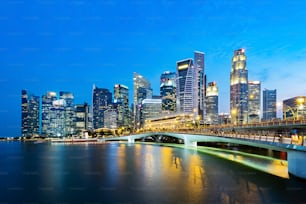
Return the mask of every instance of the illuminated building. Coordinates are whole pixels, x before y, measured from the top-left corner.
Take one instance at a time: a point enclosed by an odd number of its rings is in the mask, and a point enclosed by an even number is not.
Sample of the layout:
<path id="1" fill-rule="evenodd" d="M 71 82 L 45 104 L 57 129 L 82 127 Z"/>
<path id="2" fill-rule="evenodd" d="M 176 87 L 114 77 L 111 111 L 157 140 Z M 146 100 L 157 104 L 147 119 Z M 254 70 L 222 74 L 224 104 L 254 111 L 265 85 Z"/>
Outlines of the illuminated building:
<path id="1" fill-rule="evenodd" d="M 234 55 L 232 59 L 232 66 L 230 74 L 230 108 L 231 120 L 233 124 L 247 124 L 248 120 L 248 72 L 246 64 L 246 59 L 245 50 L 243 49 L 239 49 L 234 51 Z"/>
<path id="2" fill-rule="evenodd" d="M 197 113 L 198 117 L 202 120 L 204 120 L 205 116 L 205 112 L 204 114 L 205 108 L 205 98 L 206 92 L 205 94 L 206 88 L 206 83 L 204 65 L 204 53 L 197 51 L 195 51 L 194 54 L 194 67 L 195 71 L 194 76 L 195 82 L 195 86 L 194 99 L 195 97 L 194 104 L 194 111 Z"/>
<path id="3" fill-rule="evenodd" d="M 141 126 L 143 127 L 145 120 L 152 118 L 159 117 L 160 117 L 162 109 L 162 100 L 160 99 L 145 99 L 142 101 L 141 118 Z"/>
<path id="4" fill-rule="evenodd" d="M 284 100 L 283 103 L 283 119 L 287 120 L 292 119 L 299 119 L 306 118 L 306 97 L 304 96 L 297 96 L 292 98 Z"/>
<path id="5" fill-rule="evenodd" d="M 82 135 L 82 132 L 86 130 L 90 130 L 93 128 L 92 125 L 92 116 L 91 107 L 86 103 L 82 104 L 79 104 L 75 105 L 75 110 L 76 134 L 78 135 Z"/>
<path id="6" fill-rule="evenodd" d="M 65 92 L 61 91 L 59 94 L 59 98 L 64 100 L 65 107 L 64 105 L 65 113 L 65 122 L 64 135 L 73 135 L 75 132 L 75 116 L 74 101 L 74 97 L 72 93 L 70 92 Z"/>
<path id="7" fill-rule="evenodd" d="M 22 110 L 22 114 L 21 116 L 22 122 L 21 126 L 22 132 L 21 132 L 23 137 L 28 137 L 35 136 L 39 134 L 39 116 L 40 112 L 39 109 L 39 105 L 40 101 L 39 96 L 36 96 L 30 93 L 26 90 L 22 90 L 22 97 L 21 102 L 22 102 L 21 106 Z"/>
<path id="8" fill-rule="evenodd" d="M 216 82 L 210 82 L 207 87 L 206 94 L 206 118 L 205 123 L 208 124 L 218 124 L 218 88 Z"/>
<path id="9" fill-rule="evenodd" d="M 165 112 L 171 113 L 172 112 L 176 112 L 176 73 L 174 72 L 167 71 L 163 73 L 160 78 L 160 94 L 162 101 L 162 111 Z"/>
<path id="10" fill-rule="evenodd" d="M 205 84 L 206 84 L 205 80 L 204 67 L 204 53 L 196 51 L 194 54 L 194 60 L 190 58 L 185 60 L 179 61 L 177 63 L 177 95 L 176 93 L 177 98 L 176 102 L 177 102 L 177 113 L 191 114 L 190 113 L 194 114 L 194 118 L 197 119 L 203 120 L 205 116 L 204 114 L 205 108 L 205 93 L 206 89 Z"/>
<path id="11" fill-rule="evenodd" d="M 194 113 L 194 100 L 196 100 L 194 97 L 194 84 L 195 86 L 194 77 L 194 73 L 193 60 L 191 59 L 185 59 L 187 60 L 178 61 L 177 64 L 177 98 L 176 102 L 177 106 L 177 112 L 187 114 Z"/>
<path id="12" fill-rule="evenodd" d="M 114 87 L 114 104 L 117 104 L 118 120 L 117 122 L 118 126 L 119 127 L 123 127 L 121 126 L 127 127 L 130 125 L 130 121 L 129 102 L 129 92 L 128 87 L 120 84 L 116 84 Z"/>
<path id="13" fill-rule="evenodd" d="M 115 129 L 119 128 L 118 127 L 117 123 L 118 117 L 118 113 L 117 109 L 111 108 L 110 108 L 104 111 L 104 128 Z"/>
<path id="14" fill-rule="evenodd" d="M 268 121 L 266 120 L 271 120 L 277 118 L 277 108 L 276 104 L 277 100 L 277 93 L 276 89 L 272 90 L 264 89 L 263 92 L 263 120 Z"/>
<path id="15" fill-rule="evenodd" d="M 248 123 L 260 122 L 260 114 L 261 90 L 261 85 L 260 81 L 248 81 L 248 92 L 249 96 L 248 101 Z"/>
<path id="16" fill-rule="evenodd" d="M 108 89 L 102 88 L 98 88 L 95 84 L 93 87 L 93 94 L 92 98 L 93 102 L 92 101 L 93 115 L 93 127 L 94 129 L 103 128 L 104 126 L 104 111 L 107 110 L 109 105 L 112 105 L 112 94 Z"/>
<path id="17" fill-rule="evenodd" d="M 141 75 L 137 73 L 134 72 L 133 76 L 134 94 L 134 99 L 133 116 L 134 122 L 133 120 L 134 126 L 134 128 L 139 128 L 141 120 L 140 113 L 142 106 L 142 100 L 147 99 L 151 99 L 152 97 L 152 90 L 150 82 Z"/>
<path id="18" fill-rule="evenodd" d="M 60 137 L 67 136 L 75 134 L 75 116 L 74 101 L 74 97 L 72 93 L 68 92 L 60 92 L 60 96 L 58 100 L 56 92 L 47 92 L 47 94 L 42 96 L 42 135 L 50 137 Z"/>
<path id="19" fill-rule="evenodd" d="M 44 136 L 54 136 L 51 124 L 52 115 L 51 113 L 53 106 L 53 101 L 57 100 L 57 96 L 56 92 L 47 92 L 45 96 L 44 94 L 42 97 L 42 112 L 41 125 L 42 123 L 41 130 L 41 134 Z"/>

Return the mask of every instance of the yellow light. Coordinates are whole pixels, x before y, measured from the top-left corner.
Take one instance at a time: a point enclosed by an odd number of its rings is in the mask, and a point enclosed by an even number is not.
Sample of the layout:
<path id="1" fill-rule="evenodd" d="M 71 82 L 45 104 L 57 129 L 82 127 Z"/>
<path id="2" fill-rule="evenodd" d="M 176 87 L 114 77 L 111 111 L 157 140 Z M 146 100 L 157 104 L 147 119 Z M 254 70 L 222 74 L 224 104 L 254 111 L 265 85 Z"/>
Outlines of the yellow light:
<path id="1" fill-rule="evenodd" d="M 180 70 L 188 68 L 190 66 L 188 64 L 184 64 L 179 66 L 178 65 L 178 70 Z"/>

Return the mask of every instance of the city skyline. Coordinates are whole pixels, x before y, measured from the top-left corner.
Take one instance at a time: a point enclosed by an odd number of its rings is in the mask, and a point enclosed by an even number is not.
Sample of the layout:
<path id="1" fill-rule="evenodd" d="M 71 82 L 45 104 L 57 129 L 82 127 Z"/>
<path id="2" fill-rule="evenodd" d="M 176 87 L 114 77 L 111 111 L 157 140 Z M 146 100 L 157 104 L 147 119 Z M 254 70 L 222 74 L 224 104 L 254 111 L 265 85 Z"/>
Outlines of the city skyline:
<path id="1" fill-rule="evenodd" d="M 137 72 L 147 78 L 151 83 L 154 95 L 158 95 L 160 75 L 165 71 L 175 71 L 176 61 L 193 57 L 193 52 L 197 50 L 205 53 L 205 72 L 208 81 L 216 81 L 219 89 L 219 112 L 229 112 L 229 87 L 232 51 L 245 47 L 249 79 L 260 81 L 262 89 L 277 89 L 277 102 L 305 94 L 306 75 L 302 74 L 306 65 L 306 33 L 303 27 L 305 21 L 304 8 L 306 3 L 301 1 L 288 2 L 284 1 L 269 1 L 253 3 L 238 0 L 231 3 L 223 1 L 192 1 L 175 3 L 168 1 L 118 3 L 119 1 L 104 2 L 100 1 L 86 2 L 67 1 L 63 2 L 54 1 L 44 2 L 21 2 L 1 1 L 1 8 L 0 24 L 2 28 L 0 43 L 1 75 L 0 82 L 3 98 L 0 111 L 0 136 L 20 136 L 21 115 L 20 104 L 20 90 L 25 89 L 41 97 L 46 91 L 68 91 L 74 94 L 76 103 L 91 102 L 91 90 L 93 84 L 111 90 L 118 83 L 128 86 L 130 93 L 129 101 L 132 102 L 133 72 Z"/>

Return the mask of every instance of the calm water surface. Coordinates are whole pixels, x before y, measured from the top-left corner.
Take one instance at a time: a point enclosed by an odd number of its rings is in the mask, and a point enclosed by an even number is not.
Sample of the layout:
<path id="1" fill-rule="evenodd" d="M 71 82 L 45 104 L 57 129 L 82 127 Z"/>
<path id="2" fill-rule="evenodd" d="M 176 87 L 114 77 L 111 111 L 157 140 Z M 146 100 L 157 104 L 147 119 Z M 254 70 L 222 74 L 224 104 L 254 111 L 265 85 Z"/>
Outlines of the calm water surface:
<path id="1" fill-rule="evenodd" d="M 306 182 L 295 178 L 286 179 L 267 174 L 226 160 L 192 150 L 154 145 L 117 143 L 99 144 L 56 145 L 45 143 L 40 144 L 17 142 L 0 142 L 0 203 L 236 203 L 306 203 Z"/>

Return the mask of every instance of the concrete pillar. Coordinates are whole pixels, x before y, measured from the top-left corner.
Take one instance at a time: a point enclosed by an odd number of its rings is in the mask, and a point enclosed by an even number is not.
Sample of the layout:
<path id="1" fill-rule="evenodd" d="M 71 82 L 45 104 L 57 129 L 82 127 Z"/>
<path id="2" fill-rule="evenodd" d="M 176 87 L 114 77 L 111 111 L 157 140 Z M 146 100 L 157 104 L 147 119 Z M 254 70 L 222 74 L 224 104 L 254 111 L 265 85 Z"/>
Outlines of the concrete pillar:
<path id="1" fill-rule="evenodd" d="M 135 141 L 132 137 L 128 137 L 128 143 L 134 143 Z"/>
<path id="2" fill-rule="evenodd" d="M 190 141 L 187 139 L 185 139 L 184 142 L 185 146 L 197 147 L 197 141 Z"/>
<path id="3" fill-rule="evenodd" d="M 288 172 L 293 175 L 300 178 L 306 179 L 306 152 L 302 151 L 289 150 L 288 153 L 288 159 L 287 157 L 288 163 Z"/>

